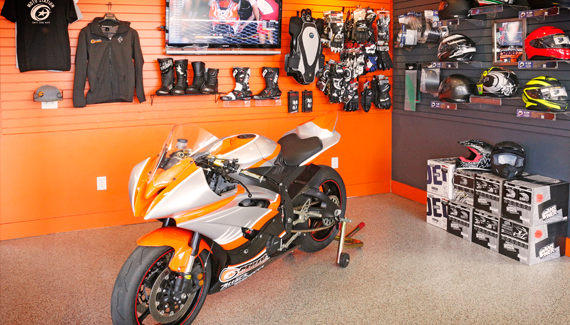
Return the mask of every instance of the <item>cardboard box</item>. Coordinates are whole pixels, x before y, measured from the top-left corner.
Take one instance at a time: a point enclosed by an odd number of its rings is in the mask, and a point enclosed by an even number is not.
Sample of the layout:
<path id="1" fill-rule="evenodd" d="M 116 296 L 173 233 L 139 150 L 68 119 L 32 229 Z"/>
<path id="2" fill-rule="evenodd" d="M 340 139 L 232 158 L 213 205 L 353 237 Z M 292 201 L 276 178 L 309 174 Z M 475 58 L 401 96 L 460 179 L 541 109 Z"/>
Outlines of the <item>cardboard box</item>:
<path id="1" fill-rule="evenodd" d="M 520 178 L 505 181 L 503 185 L 503 202 L 501 210 L 501 216 L 526 226 L 533 226 L 557 222 L 568 219 L 568 206 L 569 186 L 568 182 L 542 176 L 524 173 Z"/>
<path id="2" fill-rule="evenodd" d="M 561 257 L 565 254 L 565 247 L 567 224 L 567 220 L 553 223 L 530 227 L 519 224 L 505 218 L 501 218 L 500 227 L 499 253 L 528 265 L 532 265 Z"/>
<path id="3" fill-rule="evenodd" d="M 448 199 L 452 199 L 453 187 L 453 178 L 456 162 L 456 158 L 443 158 L 439 159 L 432 159 L 428 160 L 427 181 L 427 192 L 433 193 Z"/>
<path id="4" fill-rule="evenodd" d="M 452 201 L 455 202 L 467 205 L 472 207 L 474 204 L 475 182 L 476 175 L 482 172 L 468 170 L 464 170 L 456 169 L 454 173 L 453 182 L 453 186 Z"/>
<path id="5" fill-rule="evenodd" d="M 431 193 L 427 193 L 427 211 L 426 220 L 428 223 L 438 227 L 442 229 L 447 229 L 447 221 L 448 217 L 447 212 L 447 208 L 449 201 L 448 199 L 438 195 Z"/>
<path id="6" fill-rule="evenodd" d="M 455 202 L 450 202 L 448 207 L 448 211 L 447 232 L 462 238 L 466 240 L 471 241 L 472 233 L 472 221 L 473 208 L 465 205 L 459 204 Z"/>
<path id="7" fill-rule="evenodd" d="M 472 242 L 482 246 L 498 253 L 499 241 L 499 231 L 500 217 L 485 212 L 474 208 L 472 220 Z"/>
<path id="8" fill-rule="evenodd" d="M 500 216 L 502 199 L 501 194 L 503 184 L 505 180 L 504 178 L 497 176 L 489 172 L 477 174 L 475 180 L 474 208 L 493 214 Z"/>

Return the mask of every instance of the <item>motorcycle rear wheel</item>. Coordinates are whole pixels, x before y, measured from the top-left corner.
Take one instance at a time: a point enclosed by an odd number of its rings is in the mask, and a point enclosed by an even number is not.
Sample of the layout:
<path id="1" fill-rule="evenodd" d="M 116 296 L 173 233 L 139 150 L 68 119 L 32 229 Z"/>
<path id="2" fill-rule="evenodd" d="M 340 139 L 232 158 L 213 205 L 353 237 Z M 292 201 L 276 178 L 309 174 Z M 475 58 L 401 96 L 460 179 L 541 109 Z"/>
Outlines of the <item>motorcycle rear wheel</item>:
<path id="1" fill-rule="evenodd" d="M 111 314 L 114 325 L 148 325 L 163 324 L 153 318 L 149 309 L 150 294 L 156 282 L 161 278 L 164 284 L 164 272 L 168 268 L 168 264 L 173 254 L 173 249 L 169 247 L 148 247 L 138 246 L 124 264 L 116 280 L 112 295 Z M 194 294 L 188 294 L 186 302 L 192 304 L 189 308 L 180 306 L 180 310 L 183 315 L 167 325 L 183 325 L 191 324 L 195 319 L 204 303 L 211 280 L 211 263 L 204 264 L 203 257 L 197 256 L 194 264 L 203 268 L 205 274 L 203 286 Z"/>
<path id="2" fill-rule="evenodd" d="M 321 166 L 324 170 L 320 174 L 320 185 L 319 190 L 333 200 L 333 201 L 338 202 L 342 212 L 341 211 L 340 218 L 344 217 L 346 206 L 346 192 L 344 183 L 340 175 L 333 169 L 327 166 Z M 339 229 L 338 222 L 335 225 L 327 229 L 306 233 L 303 238 L 299 250 L 309 253 L 317 252 L 327 247 L 334 239 Z M 306 223 L 303 224 L 305 229 L 319 228 L 324 226 L 322 219 L 316 218 L 309 218 Z"/>

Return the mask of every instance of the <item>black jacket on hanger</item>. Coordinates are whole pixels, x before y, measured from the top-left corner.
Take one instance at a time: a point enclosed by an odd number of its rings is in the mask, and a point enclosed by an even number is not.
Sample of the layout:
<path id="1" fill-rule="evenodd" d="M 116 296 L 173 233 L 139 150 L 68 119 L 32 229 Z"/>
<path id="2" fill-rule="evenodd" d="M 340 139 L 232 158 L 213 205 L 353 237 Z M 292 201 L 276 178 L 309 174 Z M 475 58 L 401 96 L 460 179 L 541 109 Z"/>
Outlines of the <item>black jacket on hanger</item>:
<path id="1" fill-rule="evenodd" d="M 133 102 L 135 88 L 139 103 L 146 101 L 143 85 L 142 69 L 144 61 L 141 50 L 138 32 L 130 27 L 130 22 L 107 20 L 96 18 L 80 31 L 75 60 L 75 71 L 73 93 L 73 107 L 84 107 L 88 104 L 116 102 Z M 85 97 L 84 92 L 86 79 L 89 79 L 89 91 Z"/>

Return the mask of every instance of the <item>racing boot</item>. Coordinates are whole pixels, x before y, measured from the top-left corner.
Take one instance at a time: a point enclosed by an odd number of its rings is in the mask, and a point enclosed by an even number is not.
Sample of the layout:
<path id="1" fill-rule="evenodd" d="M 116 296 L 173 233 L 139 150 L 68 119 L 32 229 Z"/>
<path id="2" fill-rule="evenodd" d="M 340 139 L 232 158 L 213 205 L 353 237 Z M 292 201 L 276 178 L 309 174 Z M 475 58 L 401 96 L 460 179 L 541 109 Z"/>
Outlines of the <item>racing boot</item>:
<path id="1" fill-rule="evenodd" d="M 171 58 L 160 58 L 156 60 L 158 60 L 159 66 L 161 73 L 161 79 L 162 81 L 161 86 L 156 92 L 157 95 L 169 95 L 171 90 L 174 88 L 174 70 L 173 68 L 174 64 L 174 60 Z"/>
<path id="2" fill-rule="evenodd" d="M 176 60 L 174 63 L 174 68 L 175 66 L 177 80 L 176 81 L 176 86 L 170 92 L 174 95 L 184 95 L 188 84 L 187 77 L 188 59 L 184 59 L 182 60 Z"/>
<path id="3" fill-rule="evenodd" d="M 197 62 L 192 62 L 192 66 L 194 73 L 193 81 L 191 85 L 186 89 L 186 93 L 189 94 L 200 94 L 200 90 L 205 80 L 205 63 L 200 61 L 195 61 Z"/>
<path id="4" fill-rule="evenodd" d="M 249 87 L 250 68 L 245 68 L 233 67 L 233 76 L 236 82 L 236 86 L 231 92 L 224 96 L 221 96 L 221 99 L 225 101 L 242 100 L 247 100 L 251 99 L 252 94 Z"/>
<path id="5" fill-rule="evenodd" d="M 253 96 L 254 99 L 279 99 L 281 95 L 281 91 L 278 86 L 279 68 L 263 67 L 262 70 L 262 74 L 265 80 L 266 84 L 266 88 L 258 95 Z"/>
<path id="6" fill-rule="evenodd" d="M 201 86 L 200 91 L 201 93 L 206 94 L 214 94 L 218 92 L 218 77 L 219 69 L 216 69 L 208 68 L 206 72 L 206 74 L 205 83 Z"/>

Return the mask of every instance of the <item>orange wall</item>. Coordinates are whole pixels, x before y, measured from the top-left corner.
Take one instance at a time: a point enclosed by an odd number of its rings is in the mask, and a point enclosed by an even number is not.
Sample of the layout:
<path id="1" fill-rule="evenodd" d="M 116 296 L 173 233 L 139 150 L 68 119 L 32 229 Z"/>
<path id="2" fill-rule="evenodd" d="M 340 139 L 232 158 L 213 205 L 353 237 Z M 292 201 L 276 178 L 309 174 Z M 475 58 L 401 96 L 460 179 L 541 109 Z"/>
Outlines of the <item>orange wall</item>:
<path id="1" fill-rule="evenodd" d="M 281 67 L 280 87 L 284 94 L 280 105 L 259 107 L 227 107 L 213 96 L 155 97 L 152 105 L 150 96 L 160 86 L 160 75 L 156 58 L 165 57 L 163 34 L 155 28 L 164 24 L 164 0 L 121 0 L 114 1 L 112 10 L 120 20 L 132 21 L 131 26 L 139 32 L 144 59 L 144 81 L 147 103 L 118 103 L 90 105 L 84 108 L 73 108 L 71 99 L 74 65 L 70 72 L 36 71 L 21 73 L 15 68 L 14 24 L 0 16 L 0 240 L 82 229 L 143 222 L 132 216 L 127 196 L 127 186 L 130 170 L 135 164 L 158 151 L 172 124 L 191 121 L 220 137 L 242 132 L 255 132 L 277 140 L 286 131 L 305 121 L 331 110 L 341 111 L 337 128 L 342 136 L 340 143 L 318 158 L 316 163 L 329 164 L 331 157 L 339 157 L 339 171 L 347 185 L 349 197 L 389 192 L 391 175 L 391 112 L 373 109 L 368 113 L 362 112 L 344 113 L 340 104 L 329 104 L 325 96 L 313 85 L 301 86 L 283 72 L 284 55 L 289 52 L 288 18 L 303 8 L 312 8 L 314 17 L 322 17 L 322 10 L 338 10 L 359 4 L 377 9 L 392 7 L 388 0 L 359 2 L 355 1 L 327 1 L 325 6 L 316 0 L 305 2 L 297 0 L 285 1 L 283 13 L 284 26 L 282 56 L 173 56 L 177 59 L 203 60 L 207 67 L 220 68 L 220 91 L 229 92 L 235 84 L 230 75 L 232 66 L 246 66 L 252 68 L 251 88 L 255 94 L 264 88 L 261 66 Z M 73 63 L 79 30 L 95 17 L 102 16 L 107 10 L 107 1 L 81 0 L 79 6 L 85 16 L 83 20 L 70 25 Z M 313 113 L 287 114 L 286 91 L 313 90 L 315 106 Z M 62 90 L 64 97 L 57 110 L 42 110 L 41 105 L 32 100 L 34 90 L 45 84 L 51 84 Z M 96 191 L 97 176 L 106 176 L 108 190 Z M 338 54 L 325 50 L 326 58 L 338 58 Z"/>

